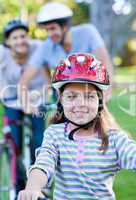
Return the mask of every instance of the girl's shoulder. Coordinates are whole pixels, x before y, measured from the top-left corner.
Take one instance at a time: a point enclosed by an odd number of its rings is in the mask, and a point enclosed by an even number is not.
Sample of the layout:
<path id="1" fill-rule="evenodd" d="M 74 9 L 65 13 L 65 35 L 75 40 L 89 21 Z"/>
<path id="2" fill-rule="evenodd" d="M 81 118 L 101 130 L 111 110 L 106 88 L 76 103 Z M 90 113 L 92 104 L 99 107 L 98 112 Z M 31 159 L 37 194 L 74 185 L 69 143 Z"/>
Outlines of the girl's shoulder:
<path id="1" fill-rule="evenodd" d="M 57 124 L 53 124 L 48 127 L 45 131 L 46 134 L 50 134 L 55 135 L 57 134 L 58 136 L 58 132 L 60 136 L 61 133 L 64 133 L 65 125 L 65 123 L 59 123 Z"/>
<path id="2" fill-rule="evenodd" d="M 109 141 L 110 140 L 115 140 L 113 141 L 122 140 L 122 138 L 127 138 L 125 139 L 129 138 L 127 139 L 132 139 L 131 134 L 121 129 L 110 129 L 108 132 Z"/>
<path id="3" fill-rule="evenodd" d="M 50 129 L 55 129 L 55 130 L 64 128 L 65 127 L 65 123 L 58 123 L 56 124 L 52 124 L 47 128 Z"/>
<path id="4" fill-rule="evenodd" d="M 64 123 L 60 123 L 58 124 L 53 124 L 51 125 L 45 130 L 44 135 L 45 140 L 47 140 L 47 139 L 54 142 L 55 143 L 59 143 L 59 141 L 63 141 L 61 140 L 65 139 L 65 125 Z"/>

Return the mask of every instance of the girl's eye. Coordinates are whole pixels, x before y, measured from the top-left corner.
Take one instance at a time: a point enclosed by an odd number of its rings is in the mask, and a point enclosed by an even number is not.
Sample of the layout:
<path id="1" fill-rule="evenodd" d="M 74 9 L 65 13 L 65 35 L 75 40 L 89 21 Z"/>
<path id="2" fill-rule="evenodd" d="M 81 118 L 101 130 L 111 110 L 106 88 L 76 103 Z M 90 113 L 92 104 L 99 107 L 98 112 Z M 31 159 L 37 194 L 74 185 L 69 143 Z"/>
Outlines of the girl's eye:
<path id="1" fill-rule="evenodd" d="M 13 40 L 17 40 L 17 36 L 15 36 L 14 35 Z"/>
<path id="2" fill-rule="evenodd" d="M 76 95 L 70 94 L 69 95 L 65 95 L 63 96 L 64 100 L 69 101 L 71 101 L 75 99 L 76 97 Z"/>
<path id="3" fill-rule="evenodd" d="M 86 98 L 92 100 L 90 99 L 95 99 L 95 95 L 90 94 L 86 96 Z"/>
<path id="4" fill-rule="evenodd" d="M 65 97 L 67 98 L 65 99 L 72 100 L 77 96 L 73 95 L 69 95 Z"/>

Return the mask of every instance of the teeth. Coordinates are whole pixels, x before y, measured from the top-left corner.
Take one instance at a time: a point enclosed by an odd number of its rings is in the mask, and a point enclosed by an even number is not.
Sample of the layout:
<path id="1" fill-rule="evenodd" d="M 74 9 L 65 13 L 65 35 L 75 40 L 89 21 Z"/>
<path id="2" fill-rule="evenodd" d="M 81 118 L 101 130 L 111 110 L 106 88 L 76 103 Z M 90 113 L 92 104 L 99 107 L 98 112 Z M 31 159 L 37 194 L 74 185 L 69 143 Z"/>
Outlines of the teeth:
<path id="1" fill-rule="evenodd" d="M 76 115 L 78 117 L 83 115 L 87 113 L 85 112 L 75 112 L 74 115 Z"/>
<path id="2" fill-rule="evenodd" d="M 87 111 L 72 111 L 75 113 L 87 113 Z"/>

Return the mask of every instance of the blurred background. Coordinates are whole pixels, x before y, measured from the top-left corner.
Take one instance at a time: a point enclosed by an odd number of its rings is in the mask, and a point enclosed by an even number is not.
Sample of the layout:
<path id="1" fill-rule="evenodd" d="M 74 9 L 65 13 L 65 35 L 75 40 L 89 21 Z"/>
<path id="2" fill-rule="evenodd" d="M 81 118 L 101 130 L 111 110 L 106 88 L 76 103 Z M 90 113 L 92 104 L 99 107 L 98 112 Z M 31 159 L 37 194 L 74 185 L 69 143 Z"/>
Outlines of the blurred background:
<path id="1" fill-rule="evenodd" d="M 111 112 L 112 112 L 120 126 L 131 134 L 136 141 L 136 0 L 61 0 L 57 2 L 62 2 L 70 6 L 74 10 L 74 15 L 72 21 L 74 25 L 81 23 L 93 23 L 97 28 L 101 34 L 104 39 L 112 60 L 114 68 L 113 85 L 113 95 L 111 100 L 108 105 Z M 2 37 L 3 27 L 6 22 L 15 17 L 20 17 L 24 21 L 28 23 L 30 27 L 29 35 L 33 38 L 43 39 L 47 37 L 47 33 L 38 28 L 35 21 L 37 10 L 48 1 L 46 0 L 0 0 L 0 42 L 2 43 L 3 39 Z M 123 170 L 117 177 L 114 185 L 115 193 L 116 191 L 117 200 L 136 200 L 136 175 L 135 173 Z M 2 120 L 2 107 L 1 109 L 0 118 Z"/>

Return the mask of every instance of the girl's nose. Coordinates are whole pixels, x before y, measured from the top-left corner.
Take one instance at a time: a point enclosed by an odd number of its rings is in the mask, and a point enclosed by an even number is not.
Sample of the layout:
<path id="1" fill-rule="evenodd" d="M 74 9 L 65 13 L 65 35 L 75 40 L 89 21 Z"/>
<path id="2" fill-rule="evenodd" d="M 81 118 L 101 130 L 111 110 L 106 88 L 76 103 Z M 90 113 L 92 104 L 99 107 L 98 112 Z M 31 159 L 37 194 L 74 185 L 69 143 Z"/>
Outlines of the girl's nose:
<path id="1" fill-rule="evenodd" d="M 86 105 L 86 101 L 84 97 L 85 96 L 80 95 L 76 97 L 78 98 L 75 99 L 75 104 L 79 106 L 83 106 Z"/>

